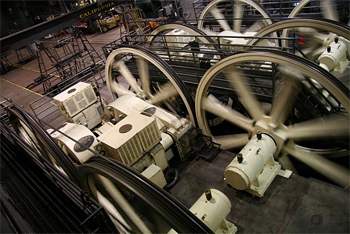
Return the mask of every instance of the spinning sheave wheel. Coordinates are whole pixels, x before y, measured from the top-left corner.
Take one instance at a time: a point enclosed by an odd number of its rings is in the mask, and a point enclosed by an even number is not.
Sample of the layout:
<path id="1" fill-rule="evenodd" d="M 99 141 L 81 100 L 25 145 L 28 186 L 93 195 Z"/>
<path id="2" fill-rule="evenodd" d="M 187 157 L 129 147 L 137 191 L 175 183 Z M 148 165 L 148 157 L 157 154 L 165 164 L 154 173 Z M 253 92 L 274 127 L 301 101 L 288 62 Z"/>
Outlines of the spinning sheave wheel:
<path id="1" fill-rule="evenodd" d="M 131 169 L 114 161 L 97 157 L 91 159 L 79 168 L 78 174 L 82 187 L 93 195 L 105 209 L 118 229 L 122 233 L 167 233 L 172 228 L 179 233 L 206 233 L 211 232 L 209 228 L 192 214 L 189 210 L 180 204 L 161 189 L 142 176 Z"/>
<path id="2" fill-rule="evenodd" d="M 236 54 L 222 60 L 209 69 L 199 84 L 196 96 L 196 114 L 199 126 L 206 135 L 212 136 L 214 141 L 220 144 L 222 148 L 228 150 L 244 146 L 252 136 L 260 132 L 273 138 L 277 146 L 274 156 L 284 168 L 295 170 L 297 161 L 310 167 L 329 179 L 344 187 L 349 187 L 349 170 L 334 162 L 329 158 L 336 157 L 343 158 L 347 163 L 342 165 L 348 165 L 349 155 L 349 90 L 330 74 L 313 63 L 297 56 L 286 53 L 270 50 L 272 51 L 249 51 Z M 222 124 L 212 127 L 208 121 L 213 115 L 226 119 Z M 229 105 L 224 102 L 229 98 L 235 101 Z"/>
<path id="3" fill-rule="evenodd" d="M 250 46 L 258 46 L 267 45 L 288 51 L 315 62 L 341 80 L 346 80 L 348 76 L 348 63 L 349 65 L 348 57 L 350 53 L 350 27 L 335 21 L 310 19 L 291 19 L 279 22 L 266 27 L 256 34 L 254 38 L 250 39 L 246 44 Z M 271 37 L 275 34 L 283 35 L 280 39 Z"/>
<path id="4" fill-rule="evenodd" d="M 107 86 L 112 97 L 115 99 L 119 96 L 124 95 L 134 95 L 154 105 L 160 105 L 177 114 L 184 117 L 188 117 L 195 125 L 194 108 L 194 101 L 186 87 L 172 68 L 155 54 L 144 48 L 133 46 L 123 46 L 113 51 L 106 60 L 106 78 Z M 116 76 L 116 71 L 119 76 Z"/>
<path id="5" fill-rule="evenodd" d="M 259 31 L 263 27 L 272 24 L 272 20 L 270 19 L 270 15 L 261 5 L 254 1 L 248 0 L 217 0 L 209 3 L 205 8 L 201 14 L 198 20 L 198 28 L 206 33 L 211 36 L 216 35 L 221 32 L 227 32 L 221 35 L 234 36 L 245 35 L 250 32 L 255 32 Z"/>
<path id="6" fill-rule="evenodd" d="M 59 146 L 55 143 L 47 132 L 41 126 L 37 121 L 28 114 L 23 111 L 16 108 L 10 108 L 9 111 L 10 120 L 13 127 L 16 133 L 31 147 L 40 155 L 55 166 L 57 170 L 66 176 L 70 178 L 73 182 L 77 182 L 76 175 L 76 169 L 73 164 L 73 163 L 65 154 Z"/>

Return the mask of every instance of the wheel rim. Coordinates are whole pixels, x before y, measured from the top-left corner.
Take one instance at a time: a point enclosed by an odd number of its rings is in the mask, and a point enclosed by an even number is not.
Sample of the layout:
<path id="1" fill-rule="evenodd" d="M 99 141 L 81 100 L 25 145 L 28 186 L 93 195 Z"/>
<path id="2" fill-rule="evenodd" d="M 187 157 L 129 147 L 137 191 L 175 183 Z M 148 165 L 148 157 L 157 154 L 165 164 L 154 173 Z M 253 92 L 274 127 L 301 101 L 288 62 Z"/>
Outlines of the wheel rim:
<path id="1" fill-rule="evenodd" d="M 259 4 L 253 1 L 247 0 L 239 0 L 235 1 L 229 0 L 217 0 L 208 4 L 203 11 L 200 16 L 198 20 L 198 24 L 197 28 L 205 32 L 212 34 L 212 32 L 208 31 L 205 27 L 206 22 L 205 18 L 211 14 L 213 17 L 224 31 L 232 31 L 238 33 L 248 32 L 253 31 L 257 31 L 256 29 L 258 26 L 257 21 L 250 23 L 250 27 L 242 26 L 244 11 L 245 6 L 248 6 L 245 8 L 253 8 L 251 12 L 255 12 L 255 10 L 260 14 L 259 19 L 262 19 L 261 23 L 265 26 L 272 24 L 272 21 L 269 13 Z M 233 12 L 232 16 L 233 16 L 231 20 L 233 21 L 232 26 L 225 18 L 221 10 L 217 7 L 221 4 L 228 4 L 231 3 L 232 11 Z"/>
<path id="2" fill-rule="evenodd" d="M 348 129 L 349 105 L 348 89 L 327 72 L 319 68 L 313 63 L 296 56 L 276 51 L 251 51 L 234 55 L 224 59 L 209 69 L 202 79 L 198 87 L 196 97 L 196 115 L 199 126 L 206 135 L 213 136 L 214 141 L 221 143 L 223 148 L 228 149 L 244 146 L 252 135 L 260 131 L 269 134 L 277 141 L 278 149 L 274 156 L 280 160 L 283 167 L 293 169 L 288 156 L 295 158 L 344 187 L 348 186 L 349 171 L 317 154 L 308 144 L 310 139 L 322 142 L 335 139 L 348 139 L 349 135 Z M 272 72 L 275 66 L 278 76 L 271 78 L 270 90 L 271 98 L 258 93 L 264 91 L 264 86 L 254 87 L 254 77 L 246 72 L 261 74 L 265 72 Z M 316 101 L 320 97 L 320 103 L 325 112 L 321 113 L 323 117 L 317 117 L 313 111 L 306 111 L 300 107 L 300 96 L 305 93 L 313 95 Z M 220 135 L 216 135 L 215 129 L 211 129 L 207 120 L 207 113 L 225 118 L 234 131 Z M 218 89 L 217 85 L 220 78 L 221 83 L 226 80 L 226 85 L 231 84 L 231 88 L 226 89 L 221 95 L 233 95 L 233 89 L 239 90 L 236 96 L 236 109 L 226 106 L 216 98 Z M 296 111 L 301 111 L 296 118 L 292 119 Z M 347 144 L 341 148 L 349 153 Z M 338 103 L 331 107 L 327 105 L 334 101 Z M 266 111 L 262 107 L 270 104 Z M 246 73 L 241 75 L 243 67 Z M 255 82 L 262 82 L 258 78 Z M 228 75 L 223 72 L 227 70 Z M 299 92 L 297 96 L 295 89 Z M 330 97 L 321 96 L 325 94 Z"/>
<path id="3" fill-rule="evenodd" d="M 171 99 L 175 99 L 178 95 L 180 102 L 184 105 L 185 110 L 178 109 L 178 114 L 184 117 L 187 117 L 196 125 L 194 113 L 194 101 L 185 85 L 172 68 L 155 54 L 144 48 L 130 45 L 121 47 L 113 51 L 108 57 L 106 61 L 106 77 L 107 87 L 114 100 L 119 96 L 127 94 L 136 95 L 152 104 L 159 105 L 164 104 Z M 140 79 L 136 79 L 135 77 L 122 59 L 124 56 L 134 57 L 136 60 L 137 74 Z M 125 78 L 127 86 L 131 87 L 132 91 L 119 83 L 115 82 L 114 76 L 113 72 L 116 70 Z M 161 90 L 152 90 L 152 82 L 162 82 Z M 156 71 L 158 75 L 151 75 L 148 68 L 152 66 L 157 69 Z M 157 80 L 161 75 L 163 75 L 163 81 Z M 118 67 L 114 69 L 116 63 Z"/>
<path id="4" fill-rule="evenodd" d="M 51 163 L 64 175 L 70 178 L 73 182 L 77 182 L 76 169 L 71 161 L 67 157 L 59 146 L 53 141 L 48 133 L 42 128 L 40 124 L 27 113 L 16 108 L 12 108 L 9 112 L 10 119 L 15 130 L 23 140 L 35 149 L 40 155 Z"/>
<path id="5" fill-rule="evenodd" d="M 117 162 L 98 157 L 91 159 L 79 168 L 78 174 L 82 185 L 85 190 L 92 193 L 106 209 L 112 217 L 120 230 L 126 230 L 130 232 L 155 233 L 164 233 L 173 228 L 180 233 L 204 233 L 211 232 L 209 228 L 199 220 L 188 210 L 158 187 L 151 183 L 142 176 L 129 168 Z"/>

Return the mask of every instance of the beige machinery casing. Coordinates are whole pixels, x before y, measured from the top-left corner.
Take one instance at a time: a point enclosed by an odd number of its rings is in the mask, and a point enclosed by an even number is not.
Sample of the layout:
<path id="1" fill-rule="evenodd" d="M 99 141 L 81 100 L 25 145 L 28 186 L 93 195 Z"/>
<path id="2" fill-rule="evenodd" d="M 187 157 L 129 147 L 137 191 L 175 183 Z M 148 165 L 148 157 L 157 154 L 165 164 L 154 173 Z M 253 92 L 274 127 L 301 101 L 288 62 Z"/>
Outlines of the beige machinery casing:
<path id="1" fill-rule="evenodd" d="M 62 149 L 68 155 L 78 164 L 82 164 L 94 155 L 93 151 L 95 147 L 98 143 L 96 138 L 88 128 L 82 125 L 71 123 L 66 123 L 66 125 L 57 131 L 50 133 L 53 138 Z"/>
<path id="2" fill-rule="evenodd" d="M 170 47 L 179 48 L 185 47 L 187 44 L 195 40 L 195 37 L 193 37 L 189 36 L 189 33 L 179 29 L 175 29 L 166 34 L 170 37 L 165 37 L 167 43 Z"/>
<path id="3" fill-rule="evenodd" d="M 57 95 L 53 98 L 55 104 L 63 115 L 66 121 L 71 123 L 75 123 L 84 125 L 91 129 L 100 124 L 103 113 L 102 107 L 98 100 L 96 95 L 91 84 L 80 82 L 75 85 L 61 93 Z"/>
<path id="4" fill-rule="evenodd" d="M 123 95 L 106 106 L 104 110 L 105 116 L 95 115 L 93 111 L 99 108 L 97 100 L 91 84 L 79 83 L 55 97 L 55 102 L 68 122 L 67 124 L 56 132 L 52 132 L 52 135 L 69 157 L 79 164 L 83 163 L 94 155 L 93 150 L 100 155 L 112 158 L 143 173 L 160 187 L 164 187 L 166 183 L 163 172 L 168 168 L 168 161 L 174 156 L 174 152 L 178 152 L 181 159 L 185 158 L 190 148 L 186 145 L 179 144 L 180 138 L 189 130 L 193 127 L 191 122 L 186 119 L 168 112 L 145 101 L 133 95 Z M 87 119 L 92 116 L 92 120 L 87 124 L 82 124 L 81 116 Z M 81 148 L 77 147 L 76 141 L 80 142 Z"/>
<path id="5" fill-rule="evenodd" d="M 231 31 L 224 31 L 222 32 L 221 32 L 217 35 L 219 36 L 221 45 L 226 46 L 224 45 L 228 45 L 230 46 L 226 48 L 232 48 L 233 45 L 246 45 L 249 40 L 257 33 L 255 32 L 248 32 L 244 33 L 244 34 Z M 244 50 L 244 47 L 238 47 L 239 49 Z"/>
<path id="6" fill-rule="evenodd" d="M 250 193 L 257 196 L 262 197 L 264 193 L 275 177 L 279 172 L 281 168 L 280 164 L 274 160 L 273 155 L 277 148 L 275 141 L 268 134 L 262 134 L 260 140 L 256 135 L 251 139 L 234 159 L 226 168 L 225 173 L 225 179 L 228 184 L 239 190 L 245 190 Z M 241 155 L 242 161 L 238 162 Z"/>
<path id="7" fill-rule="evenodd" d="M 163 171 L 161 168 L 154 164 L 151 164 L 150 166 L 141 173 L 143 175 L 151 181 L 160 187 L 163 188 L 167 183 L 164 176 Z"/>
<path id="8" fill-rule="evenodd" d="M 166 151 L 169 152 L 169 147 L 175 143 L 177 147 L 180 154 L 180 158 L 183 159 L 185 158 L 188 152 L 189 148 L 184 147 L 180 144 L 176 144 L 181 137 L 189 130 L 193 127 L 192 123 L 186 119 L 175 115 L 164 110 L 160 108 L 148 103 L 135 96 L 131 95 L 123 95 L 108 105 L 105 109 L 105 114 L 110 118 L 116 121 L 120 121 L 127 116 L 135 115 L 133 114 L 138 113 L 143 113 L 143 115 L 148 115 L 153 117 L 156 121 L 158 128 L 158 130 L 161 135 L 161 143 Z M 167 158 L 170 159 L 171 155 Z"/>
<path id="9" fill-rule="evenodd" d="M 160 142 L 161 138 L 157 125 L 155 118 L 143 115 L 135 112 L 135 113 L 126 117 L 120 121 L 115 125 L 100 136 L 98 138 L 106 152 L 109 157 L 112 157 L 126 165 L 130 166 L 134 163 L 140 158 L 147 152 L 153 148 L 156 144 Z"/>

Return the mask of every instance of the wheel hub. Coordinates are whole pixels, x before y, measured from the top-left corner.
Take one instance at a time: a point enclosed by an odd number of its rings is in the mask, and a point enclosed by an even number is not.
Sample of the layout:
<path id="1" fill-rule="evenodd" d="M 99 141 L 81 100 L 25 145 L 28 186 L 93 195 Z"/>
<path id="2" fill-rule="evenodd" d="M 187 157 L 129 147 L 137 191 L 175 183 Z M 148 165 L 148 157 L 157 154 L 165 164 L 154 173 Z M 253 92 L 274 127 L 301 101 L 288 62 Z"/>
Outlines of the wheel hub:
<path id="1" fill-rule="evenodd" d="M 277 146 L 274 156 L 276 159 L 287 139 L 284 125 L 278 127 L 275 123 L 271 122 L 269 118 L 265 118 L 267 119 L 257 121 L 255 124 L 254 129 L 253 135 L 259 134 L 263 133 L 269 135 L 275 142 Z"/>

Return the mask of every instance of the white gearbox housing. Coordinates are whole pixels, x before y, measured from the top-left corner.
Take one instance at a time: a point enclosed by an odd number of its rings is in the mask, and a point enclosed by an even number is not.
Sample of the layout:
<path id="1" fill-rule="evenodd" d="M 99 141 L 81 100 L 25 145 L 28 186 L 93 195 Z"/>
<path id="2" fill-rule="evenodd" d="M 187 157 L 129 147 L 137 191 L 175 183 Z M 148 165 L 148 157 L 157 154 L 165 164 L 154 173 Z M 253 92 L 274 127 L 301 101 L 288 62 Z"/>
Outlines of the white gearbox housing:
<path id="1" fill-rule="evenodd" d="M 166 42 L 169 46 L 169 47 L 180 48 L 184 47 L 189 43 L 195 40 L 195 37 L 191 37 L 188 32 L 186 32 L 183 30 L 177 29 L 175 29 L 166 34 L 167 36 L 166 38 L 165 36 Z"/>
<path id="2" fill-rule="evenodd" d="M 154 164 L 151 164 L 148 168 L 143 171 L 142 174 L 143 175 L 151 181 L 160 187 L 163 188 L 167 183 L 163 173 L 163 170 L 158 166 Z"/>
<path id="3" fill-rule="evenodd" d="M 131 95 L 123 95 L 108 105 L 105 109 L 105 113 L 109 118 L 113 119 L 117 122 L 120 121 L 127 116 L 135 115 L 135 114 L 151 116 L 155 119 L 157 124 L 158 130 L 161 134 L 161 143 L 166 151 L 172 146 L 174 142 L 177 143 L 182 136 L 193 127 L 192 123 L 188 120 L 179 116 L 177 116 L 151 104 L 146 102 L 135 96 Z M 180 144 L 175 144 L 177 145 L 180 156 L 181 159 L 185 158 L 189 150 L 190 149 L 185 147 Z"/>
<path id="4" fill-rule="evenodd" d="M 168 166 L 168 161 L 173 157 L 174 152 L 178 152 L 181 159 L 186 157 L 190 147 L 179 143 L 179 139 L 188 131 L 192 129 L 192 123 L 186 119 L 168 112 L 149 103 L 133 95 L 123 95 L 105 107 L 103 119 L 99 115 L 87 124 L 81 125 L 81 120 L 75 121 L 82 116 L 87 117 L 92 109 L 97 109 L 96 103 L 97 99 L 93 91 L 92 86 L 84 83 L 78 83 L 77 85 L 55 97 L 55 101 L 61 111 L 65 116 L 68 122 L 67 125 L 62 128 L 57 132 L 52 132 L 52 136 L 59 144 L 69 157 L 78 164 L 83 163 L 95 154 L 93 152 L 115 159 L 126 165 L 131 167 L 140 172 L 146 171 L 146 175 L 150 178 L 155 178 L 156 183 L 163 188 L 165 179 L 163 172 Z M 68 121 L 78 122 L 79 123 L 71 123 Z M 173 150 L 175 146 L 178 150 Z M 92 114 L 89 116 L 96 116 Z"/>
<path id="5" fill-rule="evenodd" d="M 92 132 L 86 127 L 82 125 L 71 123 L 67 123 L 64 127 L 60 128 L 59 131 L 52 132 L 52 130 L 48 131 L 56 142 L 67 155 L 78 164 L 82 164 L 90 158 L 95 155 L 93 152 L 94 148 L 98 143 L 96 138 Z"/>
<path id="6" fill-rule="evenodd" d="M 165 38 L 166 42 L 169 47 L 178 48 L 182 48 L 189 45 L 191 42 L 195 41 L 195 37 L 191 36 L 190 35 L 189 33 L 183 30 L 177 29 L 175 29 L 167 33 Z M 189 58 L 193 58 L 194 54 L 198 57 L 198 61 L 200 61 L 200 59 L 203 59 L 205 55 L 199 52 L 202 51 L 212 51 L 205 46 L 205 45 L 201 45 L 198 52 L 194 52 L 194 51 L 190 53 L 184 52 L 175 52 L 173 51 L 169 53 L 173 56 L 172 60 L 176 61 L 180 61 L 187 62 Z M 212 65 L 216 63 L 220 58 L 216 55 L 214 55 L 210 58 L 209 59 L 209 63 Z M 162 57 L 164 53 L 160 52 L 160 56 Z M 167 56 L 163 58 L 167 60 Z"/>
<path id="7" fill-rule="evenodd" d="M 103 113 L 101 103 L 99 103 L 96 95 L 93 89 L 92 85 L 82 82 L 80 82 L 75 85 L 61 93 L 57 95 L 53 98 L 54 102 L 58 108 L 65 118 L 66 122 L 81 124 L 86 126 L 91 129 L 100 124 Z"/>
<path id="8" fill-rule="evenodd" d="M 350 55 L 350 43 L 349 41 L 342 37 L 334 37 L 332 42 L 328 45 L 327 49 L 319 56 L 318 61 L 320 66 L 330 72 L 334 71 L 338 71 L 341 73 L 343 73 L 349 65 L 349 62 L 348 58 Z"/>
<path id="9" fill-rule="evenodd" d="M 245 32 L 244 34 L 231 31 L 222 31 L 216 36 L 219 36 L 220 40 L 220 45 L 224 48 L 226 48 L 232 50 L 239 51 L 247 49 L 246 44 L 247 46 L 247 42 L 258 32 Z M 267 40 L 261 40 L 263 41 L 259 42 L 259 46 L 272 46 L 271 42 Z"/>
<path id="10" fill-rule="evenodd" d="M 223 31 L 218 34 L 219 37 L 220 35 L 220 43 L 223 45 L 227 44 L 234 45 L 246 45 L 249 40 L 252 37 L 257 33 L 255 32 L 248 32 L 244 33 L 244 34 L 231 31 Z"/>
<path id="11" fill-rule="evenodd" d="M 102 145 L 108 156 L 113 158 L 119 161 L 128 166 L 130 166 L 143 156 L 147 152 L 153 148 L 156 144 L 160 142 L 161 138 L 160 133 L 158 129 L 157 123 L 154 117 L 146 116 L 136 112 L 127 116 L 105 132 L 105 133 L 98 137 L 98 140 Z"/>
<path id="12" fill-rule="evenodd" d="M 273 138 L 266 134 L 261 134 L 261 139 L 258 139 L 256 134 L 245 146 L 229 165 L 225 168 L 225 178 L 226 182 L 238 190 L 245 190 L 250 193 L 259 197 L 263 196 L 266 190 L 280 170 L 281 168 L 280 164 L 274 160 L 273 155 L 277 148 L 276 144 Z"/>

